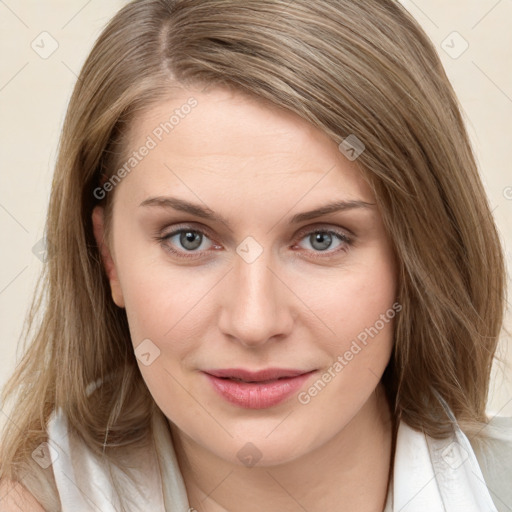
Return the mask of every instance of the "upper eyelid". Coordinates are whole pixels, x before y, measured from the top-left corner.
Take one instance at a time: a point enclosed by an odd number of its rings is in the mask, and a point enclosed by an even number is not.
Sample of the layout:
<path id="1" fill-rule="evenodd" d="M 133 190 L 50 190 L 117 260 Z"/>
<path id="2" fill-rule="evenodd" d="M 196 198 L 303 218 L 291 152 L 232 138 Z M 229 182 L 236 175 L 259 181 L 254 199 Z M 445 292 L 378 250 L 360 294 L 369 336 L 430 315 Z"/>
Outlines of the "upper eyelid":
<path id="1" fill-rule="evenodd" d="M 311 225 L 305 226 L 299 229 L 296 237 L 303 233 L 308 234 L 317 230 L 324 232 L 332 232 L 341 231 L 345 234 L 346 233 L 347 238 L 354 238 L 355 234 L 347 228 L 341 226 L 337 226 L 326 224 L 317 223 L 311 227 Z"/>
<path id="2" fill-rule="evenodd" d="M 194 222 L 187 222 L 185 223 L 178 223 L 178 224 L 166 227 L 160 230 L 161 236 L 164 237 L 170 236 L 178 232 L 185 231 L 188 229 L 191 231 L 195 231 L 202 232 L 213 238 L 211 235 L 213 232 L 208 228 L 203 225 L 196 226 Z"/>

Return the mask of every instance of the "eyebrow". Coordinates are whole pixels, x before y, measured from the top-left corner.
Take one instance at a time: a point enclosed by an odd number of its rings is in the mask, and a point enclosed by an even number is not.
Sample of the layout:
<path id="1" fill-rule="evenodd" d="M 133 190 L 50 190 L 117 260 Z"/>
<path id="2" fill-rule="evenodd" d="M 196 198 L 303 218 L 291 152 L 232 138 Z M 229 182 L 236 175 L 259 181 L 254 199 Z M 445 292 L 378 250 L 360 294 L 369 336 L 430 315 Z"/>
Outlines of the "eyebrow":
<path id="1" fill-rule="evenodd" d="M 209 208 L 201 205 L 192 203 L 183 199 L 167 196 L 159 196 L 155 197 L 151 197 L 143 201 L 139 206 L 144 207 L 156 207 L 169 208 L 188 213 L 195 216 L 209 220 L 223 223 L 231 229 L 229 221 Z M 290 224 L 296 224 L 305 221 L 314 219 L 321 216 L 341 211 L 345 211 L 355 209 L 371 208 L 377 205 L 374 203 L 370 203 L 360 200 L 339 200 L 327 204 L 309 211 L 296 214 L 290 218 Z"/>

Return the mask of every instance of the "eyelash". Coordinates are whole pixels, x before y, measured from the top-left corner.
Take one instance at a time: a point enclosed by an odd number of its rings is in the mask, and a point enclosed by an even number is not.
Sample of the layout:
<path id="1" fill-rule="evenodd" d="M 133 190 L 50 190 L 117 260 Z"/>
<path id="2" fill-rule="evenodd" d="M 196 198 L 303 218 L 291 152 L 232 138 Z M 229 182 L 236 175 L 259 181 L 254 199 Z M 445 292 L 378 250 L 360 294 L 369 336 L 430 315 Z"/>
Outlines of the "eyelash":
<path id="1" fill-rule="evenodd" d="M 338 254 L 342 251 L 347 252 L 347 246 L 351 246 L 353 242 L 351 238 L 341 231 L 321 227 L 317 227 L 307 231 L 301 231 L 298 236 L 298 241 L 317 233 L 333 235 L 341 241 L 342 245 L 337 249 L 330 251 L 314 251 L 313 258 L 328 258 Z M 196 234 L 200 234 L 209 238 L 209 233 L 202 229 L 185 225 L 166 234 L 162 235 L 158 235 L 153 238 L 167 251 L 180 258 L 185 259 L 198 259 L 202 256 L 197 256 L 198 252 L 194 251 L 184 252 L 175 250 L 167 243 L 169 239 L 178 234 L 185 232 L 191 232 Z"/>

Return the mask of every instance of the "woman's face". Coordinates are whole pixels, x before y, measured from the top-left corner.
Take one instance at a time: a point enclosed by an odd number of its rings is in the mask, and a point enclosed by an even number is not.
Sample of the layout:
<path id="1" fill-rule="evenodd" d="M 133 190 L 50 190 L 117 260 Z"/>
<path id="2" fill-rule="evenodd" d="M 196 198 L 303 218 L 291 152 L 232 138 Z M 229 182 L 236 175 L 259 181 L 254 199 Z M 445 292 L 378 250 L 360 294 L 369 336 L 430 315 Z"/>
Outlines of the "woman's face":
<path id="1" fill-rule="evenodd" d="M 131 336 L 141 373 L 159 408 L 188 440 L 227 460 L 247 465 L 248 456 L 270 465 L 294 459 L 329 441 L 354 419 L 373 395 L 392 351 L 393 316 L 400 307 L 395 303 L 396 279 L 393 253 L 371 190 L 356 168 L 332 140 L 298 116 L 224 89 L 181 89 L 168 102 L 160 104 L 134 122 L 123 172 L 96 194 L 115 193 L 110 249 L 103 252 L 115 302 L 126 310 Z M 100 208 L 93 215 L 97 238 L 103 229 Z M 308 214 L 337 202 L 341 208 Z M 278 373 L 249 374 L 270 368 Z"/>

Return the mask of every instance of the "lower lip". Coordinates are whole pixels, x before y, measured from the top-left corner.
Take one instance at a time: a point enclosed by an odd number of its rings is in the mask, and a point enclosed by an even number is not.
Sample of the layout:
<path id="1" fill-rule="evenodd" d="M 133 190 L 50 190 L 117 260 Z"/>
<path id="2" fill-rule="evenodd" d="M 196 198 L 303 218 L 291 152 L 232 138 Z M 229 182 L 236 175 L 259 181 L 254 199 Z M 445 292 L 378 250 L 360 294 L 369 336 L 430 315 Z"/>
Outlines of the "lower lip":
<path id="1" fill-rule="evenodd" d="M 212 375 L 205 373 L 217 393 L 218 393 L 229 402 L 243 408 L 252 409 L 262 409 L 274 406 L 282 402 L 298 391 L 305 382 L 315 372 L 309 372 L 293 377 L 273 380 L 262 383 L 250 383 L 228 379 L 216 377 Z"/>

